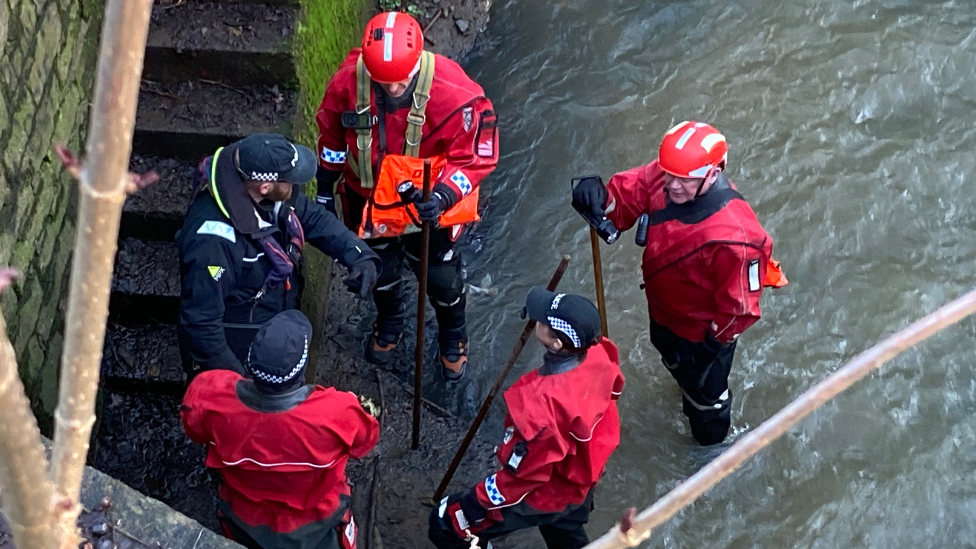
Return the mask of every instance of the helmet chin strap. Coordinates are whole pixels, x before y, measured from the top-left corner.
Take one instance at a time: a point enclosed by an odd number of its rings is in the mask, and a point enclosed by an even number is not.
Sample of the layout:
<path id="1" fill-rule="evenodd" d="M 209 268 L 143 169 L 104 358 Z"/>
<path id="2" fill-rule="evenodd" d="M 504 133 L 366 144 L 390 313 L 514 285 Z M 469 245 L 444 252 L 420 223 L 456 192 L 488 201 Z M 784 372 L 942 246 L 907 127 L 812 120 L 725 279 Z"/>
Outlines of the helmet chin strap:
<path id="1" fill-rule="evenodd" d="M 722 170 L 719 168 L 712 168 L 706 176 L 706 177 L 702 179 L 697 189 L 692 201 L 697 200 L 701 194 L 704 187 L 709 178 L 716 178 L 718 173 Z"/>

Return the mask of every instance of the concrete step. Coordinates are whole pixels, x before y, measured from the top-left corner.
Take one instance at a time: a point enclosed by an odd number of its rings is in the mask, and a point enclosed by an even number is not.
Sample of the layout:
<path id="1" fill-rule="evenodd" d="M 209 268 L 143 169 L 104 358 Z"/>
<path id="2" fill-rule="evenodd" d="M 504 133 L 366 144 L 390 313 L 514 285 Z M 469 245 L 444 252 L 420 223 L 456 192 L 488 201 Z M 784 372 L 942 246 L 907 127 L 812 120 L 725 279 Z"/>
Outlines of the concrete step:
<path id="1" fill-rule="evenodd" d="M 174 81 L 197 79 L 208 79 L 231 85 L 274 85 L 297 87 L 294 62 L 291 55 L 292 45 L 296 30 L 299 10 L 297 6 L 251 2 L 246 3 L 204 2 L 193 0 L 180 4 L 154 5 L 146 51 L 144 77 L 151 80 Z"/>
<path id="2" fill-rule="evenodd" d="M 252 86 L 238 88 L 200 81 L 169 82 L 165 83 L 144 81 L 140 93 L 133 147 L 133 152 L 181 159 L 196 163 L 217 149 L 252 133 L 263 132 L 290 135 L 296 111 L 297 91 L 280 89 L 276 86 Z"/>
<path id="3" fill-rule="evenodd" d="M 146 325 L 127 327 L 117 324 L 110 324 L 107 330 L 101 370 L 101 375 L 103 382 L 114 388 L 124 387 L 144 389 L 154 393 L 181 394 L 185 381 L 185 376 L 181 364 L 176 328 L 172 325 Z"/>
<path id="4" fill-rule="evenodd" d="M 130 170 L 139 173 L 154 171 L 160 176 L 160 180 L 130 196 L 124 204 L 120 228 L 120 237 L 125 238 L 133 237 L 148 240 L 172 241 L 176 233 L 182 225 L 185 214 L 194 196 L 193 180 L 197 165 L 190 162 L 147 155 L 133 155 L 130 161 Z"/>

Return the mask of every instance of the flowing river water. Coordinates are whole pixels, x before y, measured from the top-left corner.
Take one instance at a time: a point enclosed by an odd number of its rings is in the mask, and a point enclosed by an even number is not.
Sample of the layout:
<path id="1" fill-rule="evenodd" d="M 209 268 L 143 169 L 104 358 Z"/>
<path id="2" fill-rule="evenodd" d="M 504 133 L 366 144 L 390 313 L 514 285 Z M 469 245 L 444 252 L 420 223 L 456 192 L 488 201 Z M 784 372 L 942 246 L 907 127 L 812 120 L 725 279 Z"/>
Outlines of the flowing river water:
<path id="1" fill-rule="evenodd" d="M 468 72 L 485 87 L 502 119 L 501 164 L 486 186 L 487 211 L 468 256 L 468 280 L 478 286 L 487 274 L 497 295 L 472 294 L 469 304 L 473 357 L 482 367 L 475 374 L 483 395 L 524 323 L 518 316 L 527 288 L 546 281 L 563 253 L 575 257 L 560 289 L 594 295 L 588 231 L 570 206 L 569 179 L 594 172 L 604 176 L 653 160 L 662 134 L 679 120 L 698 119 L 715 124 L 730 140 L 730 175 L 770 233 L 791 285 L 763 296 L 763 319 L 742 337 L 732 375 L 734 441 L 873 343 L 970 289 L 975 281 L 976 193 L 964 183 L 975 172 L 976 98 L 976 4 L 970 1 L 878 0 L 741 0 L 721 3 L 702 0 L 497 0 L 482 53 L 467 64 Z M 974 321 L 967 320 L 901 356 L 825 406 L 653 534 L 646 547 L 809 548 L 861 547 L 898 548 L 976 547 L 976 391 Z M 646 507 L 715 456 L 691 442 L 678 391 L 649 342 L 646 304 L 639 286 L 639 251 L 629 232 L 603 253 L 610 335 L 620 347 L 627 387 L 621 399 L 622 440 L 599 487 L 589 530 L 593 538 L 610 528 L 626 506 Z M 532 342 L 515 373 L 524 373 L 542 354 Z"/>

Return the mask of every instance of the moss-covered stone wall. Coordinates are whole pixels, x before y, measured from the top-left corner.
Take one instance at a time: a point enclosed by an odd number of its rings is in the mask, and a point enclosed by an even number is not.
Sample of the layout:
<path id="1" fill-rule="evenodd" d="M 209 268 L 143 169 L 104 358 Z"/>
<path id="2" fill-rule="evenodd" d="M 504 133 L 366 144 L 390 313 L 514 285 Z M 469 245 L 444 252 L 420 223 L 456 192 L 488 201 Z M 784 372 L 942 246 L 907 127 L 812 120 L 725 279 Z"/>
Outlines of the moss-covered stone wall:
<path id="1" fill-rule="evenodd" d="M 81 152 L 86 130 L 93 84 L 102 2 L 98 0 L 0 0 L 0 179 L 0 266 L 10 265 L 23 272 L 22 280 L 0 298 L 22 375 L 36 411 L 42 419 L 52 411 L 56 397 L 57 372 L 62 343 L 63 319 L 71 250 L 73 243 L 76 191 L 74 182 L 65 174 L 52 150 L 53 143 L 66 143 L 72 151 Z"/>

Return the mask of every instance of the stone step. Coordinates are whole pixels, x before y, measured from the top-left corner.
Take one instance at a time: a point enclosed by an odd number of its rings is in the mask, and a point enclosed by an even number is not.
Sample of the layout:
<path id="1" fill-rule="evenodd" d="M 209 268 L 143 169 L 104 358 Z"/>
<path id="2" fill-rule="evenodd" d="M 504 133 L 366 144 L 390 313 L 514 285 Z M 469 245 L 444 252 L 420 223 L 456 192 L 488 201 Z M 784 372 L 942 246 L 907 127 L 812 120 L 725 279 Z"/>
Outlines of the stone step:
<path id="1" fill-rule="evenodd" d="M 153 9 L 145 57 L 144 77 L 151 80 L 168 81 L 207 79 L 231 85 L 266 85 L 297 86 L 294 64 L 291 53 L 298 20 L 298 6 L 250 2 L 246 3 L 204 2 L 191 0 L 178 4 L 156 4 Z"/>
<path id="2" fill-rule="evenodd" d="M 130 159 L 130 170 L 139 173 L 154 171 L 161 177 L 157 182 L 128 197 L 123 208 L 119 235 L 123 238 L 135 237 L 150 240 L 172 241 L 181 226 L 186 212 L 194 196 L 193 181 L 196 168 L 194 163 L 173 159 L 137 154 Z"/>
<path id="3" fill-rule="evenodd" d="M 123 386 L 135 387 L 142 386 L 154 393 L 171 393 L 175 390 L 181 392 L 186 378 L 181 365 L 176 326 L 156 324 L 127 327 L 117 324 L 110 324 L 106 334 L 101 370 L 102 381 L 114 387 Z"/>
<path id="4" fill-rule="evenodd" d="M 135 238 L 124 238 L 119 244 L 113 277 L 112 292 L 133 295 L 144 295 L 174 298 L 178 298 L 180 293 L 178 248 L 174 242 L 148 241 Z"/>
<path id="5" fill-rule="evenodd" d="M 133 152 L 181 159 L 196 163 L 217 149 L 252 133 L 264 132 L 291 135 L 297 102 L 297 92 L 293 90 L 281 90 L 276 86 L 252 86 L 238 88 L 200 81 L 166 82 L 144 81 L 140 93 L 133 147 Z"/>

